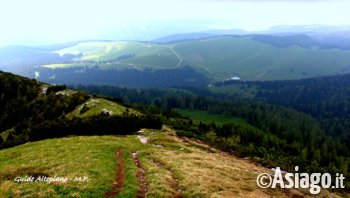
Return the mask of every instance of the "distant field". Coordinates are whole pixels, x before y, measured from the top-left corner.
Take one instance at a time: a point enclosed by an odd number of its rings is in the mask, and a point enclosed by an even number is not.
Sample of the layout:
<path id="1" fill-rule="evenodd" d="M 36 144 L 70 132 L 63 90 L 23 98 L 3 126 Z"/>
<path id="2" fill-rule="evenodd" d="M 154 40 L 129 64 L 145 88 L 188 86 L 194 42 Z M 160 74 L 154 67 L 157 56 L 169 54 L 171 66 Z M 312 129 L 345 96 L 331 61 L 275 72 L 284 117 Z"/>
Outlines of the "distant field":
<path id="1" fill-rule="evenodd" d="M 218 125 L 222 125 L 228 123 L 234 122 L 237 123 L 237 122 L 242 123 L 247 123 L 243 120 L 238 118 L 236 118 L 229 116 L 217 114 L 210 114 L 209 112 L 205 111 L 197 110 L 177 109 L 175 110 L 179 112 L 179 113 L 190 118 L 196 123 L 202 122 L 208 124 L 212 122 L 214 122 L 218 124 Z"/>
<path id="2" fill-rule="evenodd" d="M 111 64 L 117 62 L 128 65 L 129 64 L 135 64 L 137 67 L 144 68 L 144 67 L 151 68 L 155 67 L 156 69 L 163 68 L 170 68 L 176 66 L 179 60 L 167 45 L 163 45 L 147 43 L 131 42 L 90 42 L 86 43 L 81 43 L 75 46 L 63 49 L 55 52 L 62 56 L 66 54 L 81 55 L 83 56 L 75 60 L 77 61 L 81 60 L 82 61 L 112 61 Z M 120 58 L 123 57 L 127 57 L 132 56 L 129 58 Z M 121 60 L 114 61 L 119 58 Z M 117 67 L 120 65 L 115 65 L 113 66 Z"/>
<path id="3" fill-rule="evenodd" d="M 174 42 L 170 44 L 161 44 L 148 42 L 126 41 L 115 41 L 107 42 L 103 41 L 87 42 L 81 42 L 70 45 L 65 48 L 45 51 L 45 53 L 34 48 L 28 51 L 26 48 L 16 47 L 14 53 L 9 56 L 4 53 L 0 61 L 4 70 L 27 76 L 31 78 L 35 77 L 43 81 L 50 81 L 45 73 L 55 77 L 55 72 L 66 72 L 58 79 L 52 79 L 58 82 L 66 78 L 81 81 L 79 77 L 90 72 L 80 68 L 82 67 L 102 69 L 128 70 L 144 71 L 163 70 L 172 69 L 189 66 L 198 72 L 215 81 L 227 80 L 233 77 L 238 77 L 242 80 L 276 80 L 299 79 L 350 73 L 350 51 L 337 48 L 325 48 L 315 45 L 299 45 L 305 42 L 297 38 L 286 40 L 282 37 L 274 38 L 261 42 L 253 36 L 225 36 L 196 40 Z M 73 70 L 78 67 L 79 71 Z"/>
<path id="4" fill-rule="evenodd" d="M 68 82 L 83 83 L 82 78 L 88 77 L 95 81 L 94 72 L 87 69 L 122 71 L 136 71 L 138 76 L 142 71 L 151 72 L 162 70 L 177 69 L 188 66 L 211 80 L 211 82 L 227 80 L 233 77 L 238 77 L 242 80 L 276 80 L 299 79 L 350 73 L 350 50 L 339 49 L 310 44 L 308 39 L 298 38 L 288 38 L 272 36 L 262 41 L 258 39 L 254 36 L 223 36 L 197 40 L 180 41 L 169 44 L 161 44 L 148 42 L 126 41 L 110 41 L 80 42 L 64 45 L 60 48 L 49 48 L 44 51 L 38 49 L 18 46 L 10 48 L 11 54 L 0 52 L 0 60 L 2 70 L 52 83 Z M 102 77 L 99 84 L 107 84 Z M 127 79 L 133 79 L 134 75 Z M 122 81 L 122 85 L 127 84 Z"/>
<path id="5" fill-rule="evenodd" d="M 69 68 L 81 66 L 97 66 L 102 69 L 135 69 L 139 70 L 152 69 L 156 70 L 161 69 L 169 69 L 189 65 L 199 72 L 215 80 L 225 80 L 235 76 L 239 77 L 243 80 L 272 80 L 297 79 L 313 77 L 346 73 L 350 73 L 350 51 L 337 49 L 304 48 L 299 46 L 279 47 L 266 43 L 258 42 L 247 36 L 248 37 L 221 37 L 198 40 L 180 42 L 171 44 L 160 44 L 136 42 L 92 42 L 80 43 L 74 46 L 62 49 L 54 52 L 61 56 L 66 55 L 79 55 L 75 58 L 73 63 L 49 64 L 43 66 L 47 68 Z"/>
<path id="6" fill-rule="evenodd" d="M 262 80 L 285 79 L 294 79 L 346 72 L 350 72 L 350 51 L 346 51 L 337 49 L 321 49 L 311 48 L 311 49 L 294 46 L 285 48 L 280 48 L 267 44 L 254 41 L 247 37 L 243 38 L 222 37 L 218 38 L 214 38 L 198 41 L 191 41 L 180 43 L 173 48 L 186 60 L 195 63 L 193 66 L 204 67 L 213 75 L 222 76 L 228 78 L 234 76 L 238 76 L 244 80 Z"/>

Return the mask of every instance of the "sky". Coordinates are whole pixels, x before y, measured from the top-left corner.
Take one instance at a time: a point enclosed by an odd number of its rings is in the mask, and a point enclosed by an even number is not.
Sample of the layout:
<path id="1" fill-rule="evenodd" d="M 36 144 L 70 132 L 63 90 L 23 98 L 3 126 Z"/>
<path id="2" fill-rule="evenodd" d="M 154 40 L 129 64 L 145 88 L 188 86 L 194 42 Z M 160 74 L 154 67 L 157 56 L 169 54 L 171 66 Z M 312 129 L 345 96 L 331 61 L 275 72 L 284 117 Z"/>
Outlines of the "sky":
<path id="1" fill-rule="evenodd" d="M 152 39 L 158 36 L 166 36 L 163 34 L 193 32 L 214 29 L 243 29 L 251 31 L 264 30 L 272 26 L 283 25 L 304 25 L 313 24 L 337 26 L 350 25 L 350 1 L 341 0 L 212 0 L 91 0 L 0 0 L 0 46 L 11 45 L 25 45 L 59 43 L 71 41 L 93 39 L 127 40 L 148 38 Z"/>

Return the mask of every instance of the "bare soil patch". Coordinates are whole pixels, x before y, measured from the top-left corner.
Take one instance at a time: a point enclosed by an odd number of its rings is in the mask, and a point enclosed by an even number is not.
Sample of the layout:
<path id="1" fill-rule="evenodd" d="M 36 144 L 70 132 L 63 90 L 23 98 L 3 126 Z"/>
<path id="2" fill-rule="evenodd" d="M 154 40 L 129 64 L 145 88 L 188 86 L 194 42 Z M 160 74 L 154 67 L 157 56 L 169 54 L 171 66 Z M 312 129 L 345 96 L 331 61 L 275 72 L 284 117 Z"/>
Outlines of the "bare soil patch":
<path id="1" fill-rule="evenodd" d="M 131 153 L 132 157 L 132 158 L 137 168 L 137 172 L 136 175 L 139 187 L 136 196 L 138 198 L 142 198 L 146 197 L 146 194 L 148 190 L 148 186 L 146 178 L 146 172 L 144 168 L 143 168 L 139 158 L 137 157 L 138 151 L 135 151 Z"/>
<path id="2" fill-rule="evenodd" d="M 119 194 L 122 190 L 124 182 L 125 174 L 125 166 L 124 162 L 123 151 L 121 150 L 115 153 L 117 154 L 115 154 L 117 162 L 116 167 L 116 176 L 114 180 L 113 179 L 112 189 L 109 191 L 105 193 L 105 197 L 114 197 Z"/>

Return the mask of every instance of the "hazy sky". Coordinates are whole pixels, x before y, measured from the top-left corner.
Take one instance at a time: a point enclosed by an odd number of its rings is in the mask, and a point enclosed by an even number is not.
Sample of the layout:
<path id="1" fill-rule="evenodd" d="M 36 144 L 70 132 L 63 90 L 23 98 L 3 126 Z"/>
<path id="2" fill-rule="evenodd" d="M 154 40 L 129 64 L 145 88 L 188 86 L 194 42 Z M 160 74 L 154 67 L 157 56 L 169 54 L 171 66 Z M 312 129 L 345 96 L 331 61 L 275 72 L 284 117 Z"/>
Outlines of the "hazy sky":
<path id="1" fill-rule="evenodd" d="M 127 39 L 136 32 L 153 35 L 161 34 L 160 30 L 155 28 L 156 24 L 164 24 L 168 22 L 168 27 L 162 28 L 167 30 L 173 26 L 178 26 L 187 21 L 187 29 L 191 29 L 191 22 L 193 26 L 193 30 L 222 29 L 237 28 L 249 30 L 259 30 L 278 25 L 295 25 L 312 24 L 335 25 L 350 25 L 350 1 L 334 0 L 245 0 L 125 0 L 121 1 L 117 0 L 0 0 L 0 46 L 12 44 L 55 43 L 74 40 L 95 39 Z"/>

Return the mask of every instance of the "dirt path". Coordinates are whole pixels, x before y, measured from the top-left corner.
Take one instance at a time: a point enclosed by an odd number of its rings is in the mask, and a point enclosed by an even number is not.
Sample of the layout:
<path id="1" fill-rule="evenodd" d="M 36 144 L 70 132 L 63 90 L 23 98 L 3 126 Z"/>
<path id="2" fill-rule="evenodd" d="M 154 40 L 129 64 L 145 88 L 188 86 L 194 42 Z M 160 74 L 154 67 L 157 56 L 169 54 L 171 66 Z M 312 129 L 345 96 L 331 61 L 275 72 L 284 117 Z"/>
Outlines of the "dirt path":
<path id="1" fill-rule="evenodd" d="M 170 186 L 174 191 L 175 192 L 173 196 L 171 197 L 174 198 L 182 198 L 183 196 L 180 188 L 179 187 L 179 180 L 175 175 L 170 169 L 166 168 L 164 163 L 160 161 L 155 159 L 152 159 L 150 160 L 160 168 L 164 169 L 170 172 L 171 174 L 171 178 L 172 182 L 170 182 Z"/>
<path id="2" fill-rule="evenodd" d="M 137 172 L 136 175 L 138 182 L 139 187 L 136 196 L 138 198 L 142 198 L 146 197 L 147 189 L 148 191 L 147 186 L 148 186 L 146 178 L 146 172 L 144 168 L 142 166 L 140 161 L 138 157 L 137 158 L 138 151 L 131 152 L 132 158 L 137 168 Z"/>
<path id="3" fill-rule="evenodd" d="M 256 78 L 260 78 L 265 75 L 268 71 L 264 71 L 264 72 L 256 76 Z"/>
<path id="4" fill-rule="evenodd" d="M 176 57 L 180 60 L 179 61 L 176 65 L 175 67 L 178 67 L 182 64 L 183 60 L 181 57 L 173 48 L 175 45 L 171 46 L 169 46 L 169 48 L 175 56 L 178 56 Z"/>
<path id="5" fill-rule="evenodd" d="M 116 176 L 114 180 L 113 179 L 112 189 L 109 191 L 105 193 L 105 197 L 114 197 L 119 194 L 122 190 L 123 184 L 124 184 L 125 172 L 125 166 L 124 162 L 123 151 L 121 150 L 115 153 L 117 163 L 116 166 Z"/>

